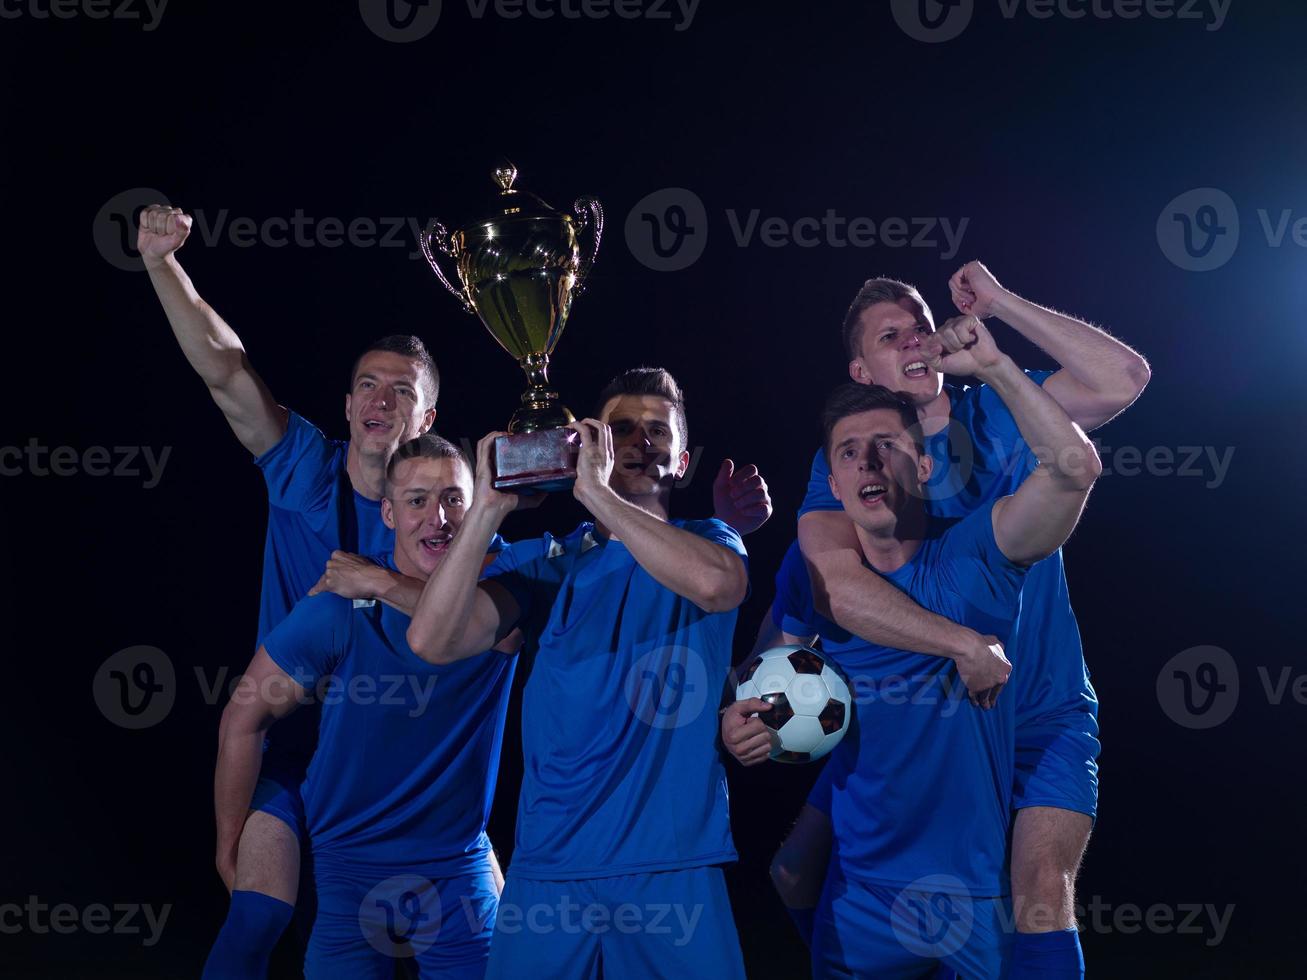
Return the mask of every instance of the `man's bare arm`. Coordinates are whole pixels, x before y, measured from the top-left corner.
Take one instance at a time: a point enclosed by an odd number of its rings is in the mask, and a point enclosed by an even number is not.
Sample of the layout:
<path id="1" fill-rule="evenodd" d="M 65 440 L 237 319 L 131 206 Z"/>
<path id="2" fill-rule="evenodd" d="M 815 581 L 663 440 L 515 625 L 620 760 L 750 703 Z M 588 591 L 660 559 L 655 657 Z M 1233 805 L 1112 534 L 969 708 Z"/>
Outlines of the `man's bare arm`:
<path id="1" fill-rule="evenodd" d="M 495 438 L 503 433 L 491 433 L 479 440 L 472 506 L 468 510 L 447 555 L 426 582 L 407 631 L 407 641 L 415 654 L 433 664 L 446 664 L 477 655 L 504 640 L 517 626 L 522 610 L 508 590 L 494 581 L 478 582 L 489 546 L 508 512 L 539 501 L 494 490 L 492 456 Z"/>
<path id="2" fill-rule="evenodd" d="M 1022 483 L 1014 494 L 996 501 L 991 515 L 998 549 L 1016 564 L 1029 565 L 1050 555 L 1068 539 L 1077 524 L 1090 490 L 1103 469 L 1094 445 L 1054 399 L 1025 375 L 1008 359 L 983 380 L 1003 398 L 1040 465 Z"/>
<path id="3" fill-rule="evenodd" d="M 150 279 L 184 355 L 205 383 L 239 441 L 256 457 L 274 446 L 285 435 L 289 413 L 278 404 L 249 361 L 243 345 L 236 333 L 199 295 L 187 273 L 180 267 L 175 252 L 185 242 L 192 220 L 178 209 L 153 205 L 141 213 L 137 243 Z"/>
<path id="4" fill-rule="evenodd" d="M 800 517 L 798 537 L 811 580 L 815 611 L 868 642 L 955 660 L 963 684 L 982 707 L 991 707 L 1012 670 L 996 638 L 984 635 L 925 609 L 865 565 L 852 522 L 843 511 L 812 511 Z"/>
<path id="5" fill-rule="evenodd" d="M 260 772 L 264 734 L 273 723 L 291 713 L 305 697 L 305 691 L 271 659 L 265 648 L 260 646 L 222 714 L 219 731 L 219 743 L 214 785 L 218 869 L 229 889 L 234 881 L 237 848 Z"/>
<path id="6" fill-rule="evenodd" d="M 1003 288 L 981 262 L 970 262 L 949 280 L 953 298 L 960 312 L 982 318 L 995 315 L 1048 354 L 1062 367 L 1045 382 L 1044 388 L 1084 430 L 1092 430 L 1113 418 L 1136 400 L 1150 380 L 1151 372 L 1147 361 L 1133 349 L 1102 330 L 1076 318 L 1039 306 Z"/>

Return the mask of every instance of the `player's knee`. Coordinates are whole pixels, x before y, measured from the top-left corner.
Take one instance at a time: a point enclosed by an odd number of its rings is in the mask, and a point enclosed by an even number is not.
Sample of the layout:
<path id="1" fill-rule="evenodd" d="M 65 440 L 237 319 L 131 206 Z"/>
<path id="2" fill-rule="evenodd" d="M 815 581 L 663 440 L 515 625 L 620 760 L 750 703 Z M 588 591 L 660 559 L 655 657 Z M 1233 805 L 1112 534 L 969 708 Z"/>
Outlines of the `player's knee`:
<path id="1" fill-rule="evenodd" d="M 1071 928 L 1074 924 L 1075 880 L 1075 867 L 1069 868 L 1048 856 L 1048 858 L 1027 863 L 1019 869 L 1014 865 L 1012 883 L 1017 926 L 1021 932 L 1044 932 Z"/>
<path id="2" fill-rule="evenodd" d="M 781 847 L 773 858 L 770 868 L 770 875 L 773 885 L 782 901 L 788 907 L 794 907 L 799 876 L 796 868 L 786 859 L 792 856 L 787 854 L 786 849 Z"/>

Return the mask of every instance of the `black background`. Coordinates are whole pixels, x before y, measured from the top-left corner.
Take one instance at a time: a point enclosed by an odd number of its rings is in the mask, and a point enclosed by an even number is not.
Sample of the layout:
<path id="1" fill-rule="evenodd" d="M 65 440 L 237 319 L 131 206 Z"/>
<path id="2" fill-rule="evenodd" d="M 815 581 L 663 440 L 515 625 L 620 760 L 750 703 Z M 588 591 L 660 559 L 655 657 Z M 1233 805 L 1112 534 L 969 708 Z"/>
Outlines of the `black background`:
<path id="1" fill-rule="evenodd" d="M 220 703 L 207 703 L 196 677 L 245 664 L 254 631 L 265 509 L 262 481 L 178 350 L 144 273 L 117 269 L 104 205 L 132 188 L 151 188 L 210 222 L 280 217 L 416 219 L 465 213 L 500 153 L 512 157 L 525 185 L 559 207 L 585 192 L 604 202 L 609 222 L 594 274 L 559 346 L 553 378 L 575 410 L 614 372 L 642 361 L 668 366 L 688 391 L 692 442 L 703 449 L 696 477 L 673 505 L 682 516 L 709 512 L 711 477 L 723 454 L 764 468 L 777 515 L 749 541 L 755 590 L 740 616 L 737 655 L 748 650 L 801 499 L 823 394 L 844 375 L 837 325 L 858 283 L 881 272 L 918 283 L 940 319 L 951 313 L 945 279 L 965 260 L 979 257 L 1014 291 L 1103 324 L 1149 357 L 1155 377 L 1138 405 L 1097 434 L 1107 447 L 1235 447 L 1228 475 L 1105 475 L 1066 554 L 1071 591 L 1102 707 L 1101 813 L 1080 883 L 1081 901 L 1110 907 L 1081 937 L 1096 976 L 1289 976 L 1301 901 L 1302 726 L 1307 710 L 1290 692 L 1274 705 L 1258 673 L 1303 672 L 1296 550 L 1300 541 L 1304 248 L 1268 244 L 1257 210 L 1307 217 L 1302 44 L 1307 18 L 1300 4 L 1235 0 L 1219 31 L 1187 19 L 1012 16 L 985 0 L 957 40 L 923 44 L 899 28 L 886 2 L 767 4 L 703 0 L 686 30 L 672 20 L 477 18 L 452 0 L 427 38 L 392 44 L 368 29 L 357 4 L 172 3 L 150 32 L 138 20 L 42 19 L 10 0 L 0 26 L 4 96 L 5 447 L 172 447 L 161 482 L 144 490 L 144 477 L 41 476 L 28 467 L 0 479 L 8 688 L 3 901 L 172 905 L 160 942 L 144 949 L 139 935 L 0 934 L 0 971 L 16 976 L 196 976 L 226 906 L 212 863 L 211 773 Z M 392 331 L 422 334 L 443 368 L 439 430 L 468 439 L 504 424 L 522 385 L 519 371 L 430 275 L 406 229 L 396 247 L 206 243 L 197 231 L 179 256 L 203 294 L 236 329 L 278 398 L 341 438 L 347 367 L 363 343 Z M 804 977 L 807 960 L 766 880 L 766 865 L 816 772 L 771 766 L 729 772 L 740 865 L 730 873 L 735 912 L 751 977 Z M 959 255 L 937 248 L 737 245 L 727 215 L 969 219 Z M 115 727 L 95 706 L 91 681 L 108 655 L 139 643 L 163 649 L 177 669 L 176 703 L 163 722 L 140 732 Z M 1240 248 L 1220 269 L 1191 273 L 1167 260 L 1154 228 L 1173 197 L 1200 186 L 1223 189 L 1239 206 Z M 1157 678 L 1170 657 L 1199 644 L 1223 647 L 1238 661 L 1239 702 L 1228 722 L 1202 731 L 1172 722 L 1159 704 Z M 707 208 L 704 255 L 683 271 L 657 272 L 635 258 L 623 225 L 639 199 L 668 186 L 691 190 Z M 491 834 L 509 850 L 518 760 L 508 749 Z M 1227 934 L 1175 932 L 1189 905 L 1234 906 Z M 512 528 L 515 535 L 572 527 L 580 507 L 562 498 Z M 1113 909 L 1172 909 L 1171 929 L 1113 923 Z M 994 326 L 999 342 L 1030 368 L 1051 365 L 1006 327 Z"/>

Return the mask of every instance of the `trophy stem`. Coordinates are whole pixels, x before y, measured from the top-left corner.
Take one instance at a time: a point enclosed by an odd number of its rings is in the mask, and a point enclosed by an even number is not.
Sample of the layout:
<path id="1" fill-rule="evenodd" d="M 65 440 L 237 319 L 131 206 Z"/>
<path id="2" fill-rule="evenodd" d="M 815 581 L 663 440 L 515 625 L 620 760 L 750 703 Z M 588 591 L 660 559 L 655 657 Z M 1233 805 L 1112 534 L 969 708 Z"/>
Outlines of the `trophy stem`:
<path id="1" fill-rule="evenodd" d="M 548 354 L 543 352 L 532 352 L 520 359 L 519 363 L 527 376 L 529 386 L 521 398 L 521 405 L 514 414 L 508 426 L 508 431 L 515 434 L 562 427 L 575 419 L 572 413 L 558 401 L 559 395 L 550 388 L 547 375 L 549 359 Z"/>

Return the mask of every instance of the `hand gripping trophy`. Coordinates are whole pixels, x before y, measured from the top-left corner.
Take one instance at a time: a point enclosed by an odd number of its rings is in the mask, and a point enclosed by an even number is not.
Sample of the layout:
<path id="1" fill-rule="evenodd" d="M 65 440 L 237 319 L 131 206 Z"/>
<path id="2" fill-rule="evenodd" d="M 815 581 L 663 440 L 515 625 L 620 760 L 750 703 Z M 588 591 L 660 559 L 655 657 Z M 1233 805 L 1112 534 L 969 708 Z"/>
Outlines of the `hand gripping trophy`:
<path id="1" fill-rule="evenodd" d="M 550 357 L 563 330 L 573 300 L 581 293 L 599 247 L 604 219 L 599 201 L 584 196 L 574 203 L 572 213 L 556 211 L 534 195 L 513 186 L 518 172 L 508 163 L 493 173 L 500 192 L 490 213 L 451 232 L 433 218 L 421 237 L 421 248 L 436 275 L 525 371 L 529 385 L 507 427 L 508 435 L 499 437 L 495 446 L 495 488 L 539 491 L 564 489 L 574 482 L 578 433 L 565 427 L 574 417 L 549 386 L 547 373 Z M 441 259 L 452 263 L 452 271 L 442 268 Z"/>

